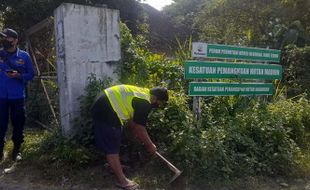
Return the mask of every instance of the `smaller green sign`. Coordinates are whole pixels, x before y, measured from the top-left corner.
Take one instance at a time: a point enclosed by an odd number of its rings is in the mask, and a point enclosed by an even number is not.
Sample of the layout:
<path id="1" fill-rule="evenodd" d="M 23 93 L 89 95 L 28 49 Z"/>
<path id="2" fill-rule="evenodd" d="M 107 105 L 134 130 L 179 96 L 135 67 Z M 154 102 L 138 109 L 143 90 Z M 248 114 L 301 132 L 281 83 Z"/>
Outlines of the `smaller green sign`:
<path id="1" fill-rule="evenodd" d="M 278 79 L 282 78 L 282 65 L 270 64 L 239 63 L 219 62 L 212 62 L 190 61 L 186 61 L 184 66 L 185 70 L 184 69 L 185 75 L 185 79 L 192 79 L 215 78 L 232 78 L 255 79 L 271 79 L 269 80 Z"/>
<path id="2" fill-rule="evenodd" d="M 273 93 L 273 85 L 270 83 L 221 83 L 199 82 L 191 82 L 189 86 L 189 95 L 192 96 L 228 96 L 237 95 L 244 96 L 263 95 L 272 95 Z"/>
<path id="3" fill-rule="evenodd" d="M 211 44 L 194 42 L 193 45 L 192 52 L 192 56 L 195 57 L 215 58 L 226 59 L 231 59 L 248 60 L 259 61 L 274 62 L 279 63 L 280 61 L 280 54 L 281 52 L 279 50 L 271 49 L 254 48 L 250 47 L 245 47 L 235 46 L 216 44 Z"/>

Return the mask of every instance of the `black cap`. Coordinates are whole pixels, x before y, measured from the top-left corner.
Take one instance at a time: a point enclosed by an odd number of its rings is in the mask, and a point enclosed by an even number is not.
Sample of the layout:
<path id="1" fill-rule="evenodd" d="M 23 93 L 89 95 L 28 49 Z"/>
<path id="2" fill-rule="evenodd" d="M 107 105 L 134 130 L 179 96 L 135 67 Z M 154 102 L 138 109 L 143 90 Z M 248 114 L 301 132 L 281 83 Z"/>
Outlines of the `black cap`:
<path id="1" fill-rule="evenodd" d="M 18 38 L 18 34 L 15 30 L 8 28 L 5 29 L 1 32 L 0 33 L 3 37 L 7 37 Z"/>
<path id="2" fill-rule="evenodd" d="M 168 91 L 166 88 L 162 87 L 155 87 L 150 90 L 150 94 L 155 96 L 159 99 L 158 100 L 164 101 L 168 101 L 169 98 Z"/>

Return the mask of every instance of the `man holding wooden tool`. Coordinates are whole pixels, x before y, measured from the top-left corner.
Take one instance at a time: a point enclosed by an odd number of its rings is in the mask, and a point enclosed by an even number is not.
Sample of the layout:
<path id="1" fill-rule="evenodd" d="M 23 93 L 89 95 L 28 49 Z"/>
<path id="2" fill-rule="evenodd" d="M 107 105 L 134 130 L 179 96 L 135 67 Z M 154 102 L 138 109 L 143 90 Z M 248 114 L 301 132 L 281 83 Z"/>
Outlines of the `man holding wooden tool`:
<path id="1" fill-rule="evenodd" d="M 147 118 L 152 108 L 163 107 L 168 100 L 168 93 L 167 89 L 158 87 L 150 89 L 127 85 L 117 85 L 103 90 L 96 100 L 92 108 L 92 114 L 94 122 L 95 138 L 98 149 L 105 152 L 107 160 L 117 178 L 116 186 L 125 189 L 138 189 L 138 184 L 128 179 L 124 174 L 121 165 L 119 155 L 121 140 L 122 127 L 126 123 L 140 142 L 142 142 L 149 153 L 153 154 L 157 153 L 157 148 L 150 138 L 146 129 Z"/>

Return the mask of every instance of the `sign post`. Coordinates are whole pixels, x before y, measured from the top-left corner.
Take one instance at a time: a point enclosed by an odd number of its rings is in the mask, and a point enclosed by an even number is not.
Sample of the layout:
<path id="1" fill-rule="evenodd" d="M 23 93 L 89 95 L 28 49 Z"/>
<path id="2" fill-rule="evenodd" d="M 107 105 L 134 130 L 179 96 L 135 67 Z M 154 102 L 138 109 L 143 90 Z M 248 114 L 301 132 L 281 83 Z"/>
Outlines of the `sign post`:
<path id="1" fill-rule="evenodd" d="M 192 56 L 192 57 L 207 58 L 233 59 L 244 60 L 259 61 L 270 62 L 274 62 L 279 63 L 280 61 L 280 50 L 268 49 L 256 48 L 242 47 L 226 45 L 215 44 L 197 43 L 193 43 Z"/>
<path id="2" fill-rule="evenodd" d="M 270 83 L 227 83 L 205 82 L 191 82 L 189 88 L 189 95 L 192 96 L 230 96 L 235 95 L 244 96 L 265 95 L 272 95 L 273 93 L 273 85 Z"/>
<path id="3" fill-rule="evenodd" d="M 191 60 L 184 62 L 184 75 L 185 79 L 193 79 L 196 81 L 189 84 L 189 96 L 193 96 L 193 110 L 196 119 L 199 119 L 199 115 L 200 105 L 199 98 L 203 96 L 231 96 L 235 95 L 242 96 L 252 96 L 273 95 L 273 83 L 242 83 L 240 79 L 255 80 L 270 80 L 281 79 L 283 70 L 281 65 L 273 64 L 266 64 L 266 62 L 280 63 L 280 50 L 244 47 L 225 45 L 201 43 L 202 42 L 194 42 L 192 49 L 192 57 L 200 60 L 199 61 Z M 198 82 L 198 79 L 229 79 L 236 82 Z M 224 61 L 201 61 L 204 59 L 210 59 L 210 58 L 214 59 L 231 60 L 246 60 L 246 63 L 236 63 Z M 256 63 L 250 63 L 247 61 L 252 61 Z M 235 81 L 236 78 L 238 82 Z"/>
<path id="4" fill-rule="evenodd" d="M 249 79 L 267 79 L 271 80 L 276 79 L 282 79 L 282 66 L 274 64 L 270 64 L 240 63 L 218 62 L 211 62 L 205 61 L 207 62 L 197 61 L 186 61 L 184 65 L 185 73 L 185 79 L 192 79 L 215 78 L 229 78 L 234 79 L 238 78 Z"/>

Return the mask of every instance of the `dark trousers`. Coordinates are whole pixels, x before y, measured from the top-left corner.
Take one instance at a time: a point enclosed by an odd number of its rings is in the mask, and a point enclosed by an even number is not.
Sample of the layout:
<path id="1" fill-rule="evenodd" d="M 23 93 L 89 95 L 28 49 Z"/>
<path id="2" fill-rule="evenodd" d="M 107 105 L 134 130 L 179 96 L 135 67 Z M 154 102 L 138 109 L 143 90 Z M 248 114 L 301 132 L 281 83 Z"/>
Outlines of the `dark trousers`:
<path id="1" fill-rule="evenodd" d="M 10 115 L 10 118 L 13 128 L 12 140 L 14 144 L 14 149 L 19 149 L 22 143 L 24 138 L 23 133 L 25 121 L 25 112 L 24 99 L 16 99 L 12 100 L 4 99 L 0 99 L 0 151 L 3 151 L 3 149 L 5 141 L 5 137 L 7 129 L 8 129 L 9 117 Z"/>

